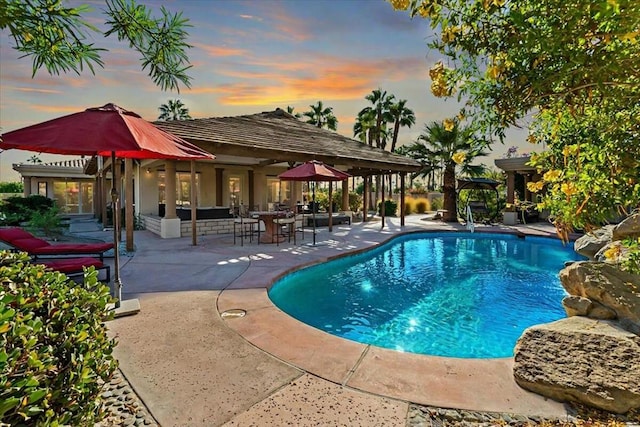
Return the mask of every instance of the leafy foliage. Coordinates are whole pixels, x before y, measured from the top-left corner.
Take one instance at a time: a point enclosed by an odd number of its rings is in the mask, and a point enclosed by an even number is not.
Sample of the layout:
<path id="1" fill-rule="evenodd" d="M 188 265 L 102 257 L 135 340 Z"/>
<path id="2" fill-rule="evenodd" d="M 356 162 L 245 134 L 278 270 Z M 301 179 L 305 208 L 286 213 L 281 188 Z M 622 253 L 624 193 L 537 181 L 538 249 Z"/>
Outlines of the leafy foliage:
<path id="1" fill-rule="evenodd" d="M 393 6 L 427 18 L 437 34 L 430 44 L 441 52 L 448 61 L 439 63 L 431 69 L 432 91 L 436 96 L 456 96 L 467 101 L 462 113 L 473 121 L 473 126 L 487 135 L 503 138 L 506 127 L 520 124 L 523 119 L 534 112 L 530 143 L 543 142 L 549 150 L 534 158 L 533 163 L 545 177 L 537 191 L 546 190 L 540 208 L 549 208 L 559 235 L 566 239 L 570 231 L 576 227 L 588 229 L 599 227 L 613 216 L 640 208 L 640 190 L 638 179 L 640 168 L 640 124 L 638 120 L 640 108 L 640 3 L 633 0 L 472 0 L 391 0 Z"/>
<path id="2" fill-rule="evenodd" d="M 0 193 L 23 193 L 24 191 L 24 186 L 22 182 L 0 182 Z"/>
<path id="3" fill-rule="evenodd" d="M 30 219 L 28 221 L 27 227 L 32 230 L 36 230 L 43 233 L 46 236 L 51 237 L 56 236 L 61 234 L 62 224 L 61 218 L 59 215 L 59 210 L 56 205 L 47 210 L 41 211 L 32 211 Z"/>
<path id="4" fill-rule="evenodd" d="M 54 205 L 54 201 L 44 196 L 38 195 L 32 195 L 25 197 L 16 196 L 8 198 L 1 202 L 0 207 L 0 224 L 14 226 L 26 221 L 30 220 L 34 212 L 43 213 L 50 210 Z"/>
<path id="5" fill-rule="evenodd" d="M 42 426 L 65 425 L 91 425 L 102 417 L 99 395 L 103 381 L 107 383 L 118 364 L 111 354 L 116 341 L 108 338 L 104 323 L 110 316 L 107 304 L 111 302 L 108 287 L 97 282 L 97 273 L 93 267 L 86 271 L 84 285 L 79 285 L 62 274 L 45 270 L 44 266 L 31 264 L 27 255 L 2 251 L 0 255 L 0 276 L 2 283 L 0 290 L 0 423 L 4 425 L 29 425 Z"/>
<path id="6" fill-rule="evenodd" d="M 100 31 L 82 16 L 91 10 L 86 4 L 75 7 L 65 7 L 63 2 L 58 0 L 0 0 L 0 29 L 8 29 L 14 41 L 14 47 L 26 56 L 33 58 L 33 75 L 43 67 L 51 74 L 58 74 L 72 71 L 79 74 L 87 67 L 93 74 L 95 66 L 105 66 L 100 55 L 107 50 L 86 42 L 92 34 Z M 191 46 L 186 43 L 187 33 L 184 28 L 189 26 L 188 21 L 181 13 L 171 14 L 163 6 L 161 10 L 162 18 L 152 18 L 151 12 L 146 6 L 138 4 L 133 0 L 105 0 L 107 8 L 104 12 L 108 17 L 106 24 L 108 28 L 104 36 L 115 34 L 120 41 L 125 41 L 142 56 L 142 69 L 147 70 L 154 83 L 164 90 L 171 89 L 179 90 L 179 82 L 190 88 L 190 78 L 186 73 L 190 67 L 186 52 Z"/>
<path id="7" fill-rule="evenodd" d="M 385 200 L 384 203 L 385 211 L 385 216 L 395 216 L 398 208 L 398 203 L 392 200 Z M 378 205 L 378 213 L 382 215 L 382 203 L 381 201 Z"/>

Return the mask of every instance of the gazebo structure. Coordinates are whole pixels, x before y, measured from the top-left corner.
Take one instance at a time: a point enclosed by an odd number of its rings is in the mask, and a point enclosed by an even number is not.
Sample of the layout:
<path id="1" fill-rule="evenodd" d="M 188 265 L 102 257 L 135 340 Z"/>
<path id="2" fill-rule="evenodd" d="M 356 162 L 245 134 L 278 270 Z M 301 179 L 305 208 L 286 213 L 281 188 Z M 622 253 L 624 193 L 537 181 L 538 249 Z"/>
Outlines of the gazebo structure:
<path id="1" fill-rule="evenodd" d="M 522 157 L 516 157 L 497 159 L 494 162 L 497 167 L 506 172 L 507 176 L 507 187 L 506 202 L 509 204 L 513 204 L 515 200 L 515 194 L 517 189 L 516 180 L 516 175 L 522 176 L 523 181 L 523 188 L 518 186 L 521 191 L 520 196 L 520 201 L 532 202 L 532 196 L 527 187 L 527 183 L 538 181 L 540 178 L 535 167 L 528 165 L 531 156 L 524 156 Z"/>

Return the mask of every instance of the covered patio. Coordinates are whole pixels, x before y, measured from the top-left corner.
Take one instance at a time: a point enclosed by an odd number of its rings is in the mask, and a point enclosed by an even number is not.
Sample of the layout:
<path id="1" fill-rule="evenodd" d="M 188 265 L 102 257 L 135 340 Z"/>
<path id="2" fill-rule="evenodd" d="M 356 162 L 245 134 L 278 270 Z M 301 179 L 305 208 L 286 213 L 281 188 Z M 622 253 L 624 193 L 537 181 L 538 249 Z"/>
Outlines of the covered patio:
<path id="1" fill-rule="evenodd" d="M 299 120 L 279 108 L 273 111 L 241 116 L 154 122 L 156 126 L 186 140 L 215 155 L 215 160 L 198 161 L 193 163 L 170 160 L 144 160 L 115 168 L 116 181 L 122 181 L 125 216 L 133 224 L 134 213 L 142 219 L 147 229 L 165 238 L 187 236 L 193 231 L 190 215 L 192 203 L 196 206 L 197 235 L 232 233 L 233 219 L 229 213 L 234 207 L 243 206 L 249 210 L 264 211 L 285 205 L 293 210 L 304 201 L 303 182 L 281 182 L 277 175 L 308 160 L 318 160 L 350 174 L 364 181 L 363 206 L 368 206 L 370 194 L 367 178 L 376 175 L 386 176 L 398 173 L 400 184 L 400 217 L 404 224 L 404 191 L 406 174 L 420 169 L 420 164 L 412 159 L 378 149 L 331 131 L 319 128 Z M 92 162 L 93 170 L 87 170 L 97 176 L 97 187 L 102 193 L 95 212 L 103 212 L 102 219 L 106 218 L 106 203 L 99 203 L 108 199 L 106 192 L 112 175 L 110 160 Z M 341 211 L 349 211 L 348 195 L 352 179 L 342 183 L 342 196 Z M 128 189 L 127 185 L 136 187 Z"/>

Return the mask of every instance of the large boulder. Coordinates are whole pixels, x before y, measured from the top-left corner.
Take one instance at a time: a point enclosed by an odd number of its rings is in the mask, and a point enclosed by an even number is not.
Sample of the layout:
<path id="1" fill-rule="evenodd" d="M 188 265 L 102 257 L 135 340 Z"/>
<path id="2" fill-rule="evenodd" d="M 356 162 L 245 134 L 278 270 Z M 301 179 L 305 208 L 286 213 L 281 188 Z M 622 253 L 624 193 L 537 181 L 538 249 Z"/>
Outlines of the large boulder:
<path id="1" fill-rule="evenodd" d="M 612 240 L 612 231 L 614 227 L 613 225 L 608 225 L 594 231 L 591 233 L 583 235 L 574 242 L 574 250 L 578 253 L 591 259 L 593 259 L 598 251 Z"/>
<path id="2" fill-rule="evenodd" d="M 640 212 L 629 216 L 613 228 L 611 236 L 614 241 L 618 240 L 622 240 L 628 237 L 640 237 Z"/>
<path id="3" fill-rule="evenodd" d="M 599 262 L 576 262 L 563 269 L 560 273 L 560 279 L 563 286 L 570 295 L 586 298 L 614 311 L 617 317 L 626 328 L 635 333 L 640 333 L 640 276 L 628 273 L 620 270 L 614 266 Z"/>
<path id="4" fill-rule="evenodd" d="M 537 325 L 526 330 L 517 343 L 515 350 L 514 376 L 517 383 L 523 388 L 559 401 L 573 401 L 616 413 L 624 413 L 640 407 L 640 337 L 617 326 L 615 322 L 594 320 L 584 317 L 577 316 L 542 325 Z"/>

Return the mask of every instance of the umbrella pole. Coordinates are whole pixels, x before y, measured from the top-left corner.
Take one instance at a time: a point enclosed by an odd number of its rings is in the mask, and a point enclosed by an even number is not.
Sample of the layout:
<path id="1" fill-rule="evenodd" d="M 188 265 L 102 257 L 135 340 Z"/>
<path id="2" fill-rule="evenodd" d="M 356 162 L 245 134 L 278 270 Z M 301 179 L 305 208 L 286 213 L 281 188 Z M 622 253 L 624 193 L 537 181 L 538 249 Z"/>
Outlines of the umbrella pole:
<path id="1" fill-rule="evenodd" d="M 115 178 L 116 177 L 115 170 L 116 165 L 115 160 L 115 152 L 111 151 L 112 177 L 112 186 L 111 193 L 113 212 L 113 219 L 114 225 L 113 229 L 114 249 L 114 286 L 113 284 L 114 299 L 116 297 L 115 308 L 120 308 L 122 296 L 122 284 L 120 279 L 119 260 L 119 243 L 118 239 L 119 231 L 119 197 L 116 185 Z"/>
<path id="2" fill-rule="evenodd" d="M 316 203 L 315 192 L 316 182 L 313 182 L 312 193 L 312 211 L 313 231 L 313 246 L 317 245 L 316 244 L 316 216 L 315 218 Z"/>

